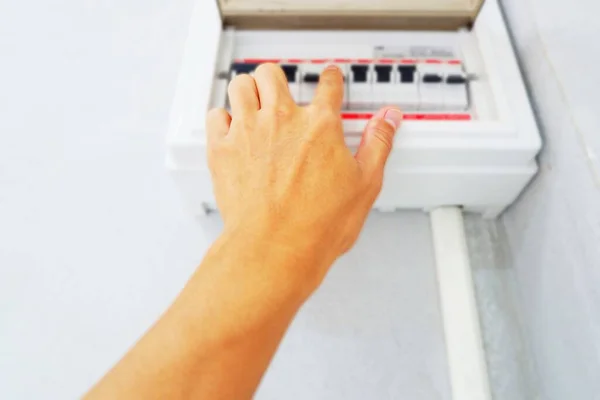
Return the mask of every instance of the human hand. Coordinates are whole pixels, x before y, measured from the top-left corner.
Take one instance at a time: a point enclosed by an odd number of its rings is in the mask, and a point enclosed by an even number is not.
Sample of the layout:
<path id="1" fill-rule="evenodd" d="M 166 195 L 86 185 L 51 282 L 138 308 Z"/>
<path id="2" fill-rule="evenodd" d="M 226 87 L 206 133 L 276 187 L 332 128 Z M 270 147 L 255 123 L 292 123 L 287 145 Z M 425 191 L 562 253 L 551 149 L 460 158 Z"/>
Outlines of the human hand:
<path id="1" fill-rule="evenodd" d="M 340 113 L 343 97 L 343 77 L 339 68 L 330 65 L 321 75 L 315 97 L 311 105 L 304 107 L 297 106 L 290 95 L 285 75 L 279 67 L 273 64 L 261 64 L 253 75 L 238 75 L 231 82 L 228 90 L 232 115 L 223 109 L 210 110 L 207 118 L 208 158 L 217 203 L 225 225 L 225 232 L 243 231 L 244 235 L 268 241 L 270 248 L 280 248 L 305 261 L 306 266 L 316 283 L 320 282 L 335 259 L 351 248 L 358 236 L 369 212 L 381 189 L 385 164 L 392 148 L 394 135 L 402 120 L 401 110 L 390 107 L 381 109 L 368 124 L 357 152 L 354 156 L 345 144 Z"/>
<path id="2" fill-rule="evenodd" d="M 231 116 L 223 109 L 212 110 L 207 118 L 208 158 L 216 197 L 225 225 L 224 233 L 208 250 L 202 262 L 173 304 L 158 321 L 112 370 L 86 394 L 86 399 L 127 398 L 168 398 L 251 399 L 298 308 L 318 286 L 335 259 L 350 248 L 356 240 L 371 207 L 380 191 L 385 163 L 392 147 L 394 133 L 403 118 L 399 110 L 390 107 L 380 110 L 365 130 L 357 155 L 351 154 L 344 141 L 340 111 L 343 95 L 343 80 L 340 70 L 332 66 L 322 73 L 314 101 L 309 107 L 297 107 L 291 98 L 283 71 L 275 65 L 265 64 L 258 67 L 254 77 L 239 75 L 231 83 L 229 89 Z"/>

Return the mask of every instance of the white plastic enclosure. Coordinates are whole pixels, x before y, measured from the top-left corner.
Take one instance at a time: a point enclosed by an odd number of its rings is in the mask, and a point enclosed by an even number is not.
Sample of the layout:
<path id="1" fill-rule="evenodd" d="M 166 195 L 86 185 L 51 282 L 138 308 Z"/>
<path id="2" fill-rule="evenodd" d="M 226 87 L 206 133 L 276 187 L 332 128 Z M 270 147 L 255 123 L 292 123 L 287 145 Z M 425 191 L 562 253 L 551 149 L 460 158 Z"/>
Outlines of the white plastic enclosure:
<path id="1" fill-rule="evenodd" d="M 347 107 L 342 114 L 347 145 L 352 149 L 356 148 L 368 117 L 381 104 L 398 104 L 404 107 L 407 117 L 397 136 L 386 170 L 383 190 L 374 207 L 384 211 L 399 209 L 432 209 L 439 206 L 456 205 L 494 218 L 513 202 L 537 171 L 536 156 L 541 146 L 541 140 L 505 25 L 496 0 L 486 0 L 471 26 L 451 31 L 371 30 L 276 30 L 260 29 L 244 30 L 229 26 L 224 28 L 217 2 L 197 0 L 191 23 L 173 108 L 167 141 L 167 165 L 181 191 L 186 204 L 194 214 L 216 208 L 206 161 L 205 113 L 210 107 L 227 107 L 226 93 L 232 63 L 248 61 L 254 62 L 269 61 L 298 65 L 297 81 L 289 85 L 298 100 L 310 95 L 310 87 L 301 80 L 304 72 L 310 72 L 330 63 L 340 64 L 347 75 Z M 351 65 L 361 62 L 372 65 L 390 63 L 396 68 L 404 63 L 415 65 L 418 87 L 389 83 L 352 84 Z M 421 82 L 426 73 L 438 73 L 445 78 L 458 72 L 467 77 L 466 92 L 457 86 L 427 85 Z M 456 12 L 441 9 L 435 12 L 455 18 Z M 232 0 L 244 6 L 248 2 Z M 423 4 L 437 3 L 430 0 Z"/>

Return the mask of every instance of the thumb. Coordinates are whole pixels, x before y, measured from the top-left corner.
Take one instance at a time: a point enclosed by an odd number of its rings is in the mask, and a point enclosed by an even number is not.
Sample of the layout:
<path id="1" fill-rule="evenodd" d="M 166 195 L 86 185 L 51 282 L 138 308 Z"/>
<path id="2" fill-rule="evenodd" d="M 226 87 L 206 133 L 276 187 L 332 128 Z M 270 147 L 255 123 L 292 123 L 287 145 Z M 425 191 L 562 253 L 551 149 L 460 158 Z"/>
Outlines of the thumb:
<path id="1" fill-rule="evenodd" d="M 382 173 L 386 162 L 393 147 L 393 141 L 396 131 L 400 127 L 403 117 L 402 113 L 398 108 L 386 107 L 377 112 L 368 123 L 364 131 L 361 143 L 355 157 L 366 173 Z"/>

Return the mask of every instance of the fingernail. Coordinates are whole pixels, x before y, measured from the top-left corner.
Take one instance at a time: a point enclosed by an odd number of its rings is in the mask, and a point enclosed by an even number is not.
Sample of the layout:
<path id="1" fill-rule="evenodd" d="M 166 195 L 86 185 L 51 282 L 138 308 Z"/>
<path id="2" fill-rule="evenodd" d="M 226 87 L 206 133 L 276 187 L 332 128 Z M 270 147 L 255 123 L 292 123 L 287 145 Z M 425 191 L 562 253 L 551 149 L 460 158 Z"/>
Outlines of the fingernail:
<path id="1" fill-rule="evenodd" d="M 388 109 L 384 115 L 384 117 L 385 121 L 389 123 L 391 125 L 396 129 L 399 127 L 403 118 L 403 115 L 401 111 L 396 109 Z"/>
<path id="2" fill-rule="evenodd" d="M 326 67 L 326 70 L 340 70 L 340 69 L 337 65 L 331 64 Z"/>

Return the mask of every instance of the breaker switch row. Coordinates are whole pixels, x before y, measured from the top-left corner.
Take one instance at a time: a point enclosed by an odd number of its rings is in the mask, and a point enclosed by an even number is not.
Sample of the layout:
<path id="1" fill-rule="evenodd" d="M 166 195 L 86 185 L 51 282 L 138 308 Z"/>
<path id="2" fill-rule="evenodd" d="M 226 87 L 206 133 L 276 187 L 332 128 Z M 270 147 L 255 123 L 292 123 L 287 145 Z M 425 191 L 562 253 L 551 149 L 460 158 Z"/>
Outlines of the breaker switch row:
<path id="1" fill-rule="evenodd" d="M 441 111 L 441 110 L 466 111 L 469 107 L 468 84 L 465 71 L 460 63 L 424 63 L 378 62 L 374 60 L 369 63 L 361 62 L 354 63 L 350 62 L 336 63 L 343 73 L 345 82 L 344 101 L 344 108 L 351 110 L 371 110 L 387 105 L 397 105 L 406 110 Z M 305 105 L 312 102 L 321 72 L 330 64 L 322 62 L 287 63 L 281 62 L 281 66 L 287 79 L 291 95 L 298 104 Z M 252 74 L 260 62 L 234 62 L 231 67 L 231 77 L 243 73 Z"/>
<path id="2" fill-rule="evenodd" d="M 282 68 L 286 76 L 288 82 L 291 83 L 296 83 L 297 81 L 298 67 L 297 65 L 281 65 Z"/>

